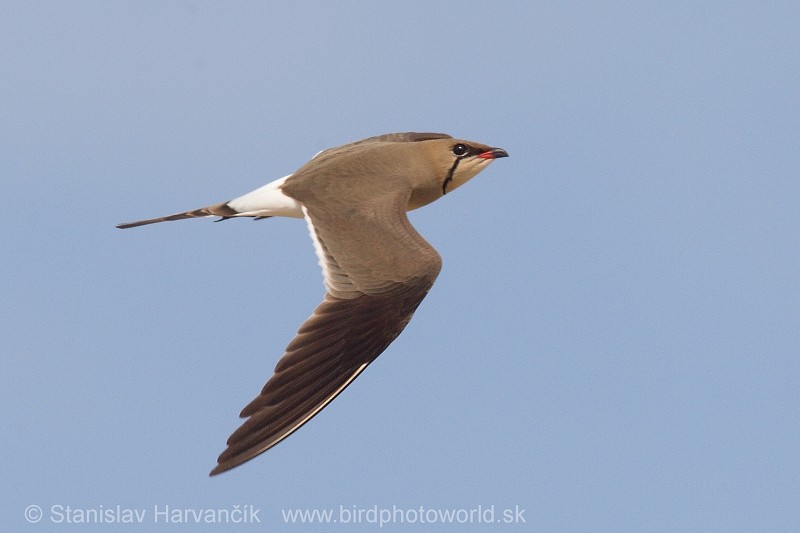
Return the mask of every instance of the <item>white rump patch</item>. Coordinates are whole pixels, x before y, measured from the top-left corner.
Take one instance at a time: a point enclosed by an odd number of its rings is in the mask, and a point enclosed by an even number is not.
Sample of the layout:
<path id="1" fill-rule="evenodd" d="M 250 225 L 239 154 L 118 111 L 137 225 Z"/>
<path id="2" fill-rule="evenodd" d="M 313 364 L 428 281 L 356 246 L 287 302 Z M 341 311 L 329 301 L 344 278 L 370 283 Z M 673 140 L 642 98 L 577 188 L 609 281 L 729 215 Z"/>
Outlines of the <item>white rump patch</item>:
<path id="1" fill-rule="evenodd" d="M 303 212 L 299 202 L 283 193 L 281 187 L 288 177 L 292 177 L 290 174 L 239 197 L 227 202 L 228 206 L 238 212 L 238 216 L 249 216 L 256 217 L 279 216 L 298 218 L 303 218 Z"/>

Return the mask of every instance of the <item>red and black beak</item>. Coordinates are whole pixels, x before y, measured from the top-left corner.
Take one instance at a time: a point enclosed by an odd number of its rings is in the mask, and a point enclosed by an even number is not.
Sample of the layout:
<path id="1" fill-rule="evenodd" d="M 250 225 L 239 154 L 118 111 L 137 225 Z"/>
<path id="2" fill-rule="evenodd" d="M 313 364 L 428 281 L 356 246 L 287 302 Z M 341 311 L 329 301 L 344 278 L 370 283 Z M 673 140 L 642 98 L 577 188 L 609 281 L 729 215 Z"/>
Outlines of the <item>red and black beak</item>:
<path id="1" fill-rule="evenodd" d="M 498 148 L 493 148 L 489 150 L 481 153 L 476 156 L 483 159 L 491 160 L 504 157 L 508 157 L 509 155 L 504 149 Z"/>

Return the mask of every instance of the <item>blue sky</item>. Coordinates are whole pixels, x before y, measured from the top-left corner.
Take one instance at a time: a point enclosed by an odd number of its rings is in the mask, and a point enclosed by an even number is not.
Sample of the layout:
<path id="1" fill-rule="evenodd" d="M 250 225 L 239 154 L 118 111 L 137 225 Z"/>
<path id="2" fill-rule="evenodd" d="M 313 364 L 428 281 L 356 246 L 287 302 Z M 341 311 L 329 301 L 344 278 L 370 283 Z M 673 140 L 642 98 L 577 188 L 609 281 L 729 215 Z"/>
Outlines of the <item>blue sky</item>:
<path id="1" fill-rule="evenodd" d="M 82 526 L 54 522 L 53 507 L 147 509 L 142 525 L 98 524 L 91 531 L 159 531 L 180 526 L 153 522 L 154 506 L 188 509 L 260 508 L 261 526 L 222 524 L 205 529 L 289 529 L 280 512 L 292 509 L 438 509 L 523 508 L 526 524 L 491 524 L 497 530 L 572 531 L 787 531 L 800 529 L 798 434 L 800 366 L 800 104 L 800 7 L 788 4 L 597 2 L 212 3 L 186 2 L 5 2 L 0 21 L 0 175 L 4 202 L 0 320 L 3 479 L 2 516 L 11 531 L 61 531 Z M 443 273 L 402 336 L 340 397 L 301 431 L 259 458 L 217 478 L 207 478 L 242 408 L 259 391 L 296 329 L 323 297 L 321 277 L 305 225 L 297 220 L 182 222 L 121 231 L 114 224 L 225 201 L 293 171 L 320 149 L 393 131 L 438 131 L 504 148 L 510 153 L 455 193 L 411 215 L 413 224 L 443 255 Z M 42 521 L 30 526 L 23 514 L 30 504 L 43 508 Z M 376 523 L 336 524 L 343 531 L 375 531 Z M 421 530 L 424 526 L 394 523 L 383 530 Z"/>

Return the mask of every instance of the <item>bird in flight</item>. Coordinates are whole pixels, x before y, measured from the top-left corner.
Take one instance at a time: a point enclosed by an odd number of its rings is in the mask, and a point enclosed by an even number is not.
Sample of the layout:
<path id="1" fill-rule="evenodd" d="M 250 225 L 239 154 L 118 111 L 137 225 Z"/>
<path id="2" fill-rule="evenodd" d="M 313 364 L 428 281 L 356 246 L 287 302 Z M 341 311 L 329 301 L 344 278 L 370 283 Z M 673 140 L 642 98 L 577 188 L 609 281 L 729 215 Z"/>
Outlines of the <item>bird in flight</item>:
<path id="1" fill-rule="evenodd" d="M 158 222 L 204 217 L 261 219 L 276 216 L 305 218 L 323 274 L 326 293 L 323 300 L 290 342 L 260 394 L 241 411 L 240 417 L 248 419 L 231 435 L 211 475 L 216 475 L 244 463 L 276 445 L 314 417 L 372 363 L 405 328 L 419 304 L 431 288 L 441 268 L 441 258 L 434 248 L 413 228 L 405 213 L 430 203 L 465 183 L 497 158 L 509 156 L 505 150 L 441 134 L 407 132 L 377 136 L 322 151 L 295 172 L 227 202 L 168 216 L 121 224 L 117 228 L 129 228 Z"/>

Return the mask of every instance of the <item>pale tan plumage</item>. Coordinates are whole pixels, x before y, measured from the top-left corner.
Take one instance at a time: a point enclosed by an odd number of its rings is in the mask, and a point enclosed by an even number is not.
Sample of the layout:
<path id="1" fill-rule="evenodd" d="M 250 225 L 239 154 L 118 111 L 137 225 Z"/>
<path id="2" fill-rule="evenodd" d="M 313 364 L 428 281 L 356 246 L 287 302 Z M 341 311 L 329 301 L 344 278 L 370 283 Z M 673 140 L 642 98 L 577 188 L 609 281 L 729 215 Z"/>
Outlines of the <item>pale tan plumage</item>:
<path id="1" fill-rule="evenodd" d="M 228 470 L 252 458 L 280 442 L 324 408 L 399 335 L 431 287 L 442 265 L 438 253 L 414 230 L 405 212 L 428 204 L 466 182 L 495 158 L 508 156 L 504 150 L 439 134 L 403 133 L 374 137 L 321 152 L 296 172 L 237 199 L 196 210 L 117 226 L 124 228 L 165 221 L 207 216 L 260 218 L 272 216 L 305 217 L 323 270 L 327 294 L 322 302 L 301 327 L 260 394 L 239 415 L 248 418 L 228 439 L 228 447 L 220 456 L 212 475 Z"/>

